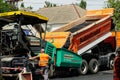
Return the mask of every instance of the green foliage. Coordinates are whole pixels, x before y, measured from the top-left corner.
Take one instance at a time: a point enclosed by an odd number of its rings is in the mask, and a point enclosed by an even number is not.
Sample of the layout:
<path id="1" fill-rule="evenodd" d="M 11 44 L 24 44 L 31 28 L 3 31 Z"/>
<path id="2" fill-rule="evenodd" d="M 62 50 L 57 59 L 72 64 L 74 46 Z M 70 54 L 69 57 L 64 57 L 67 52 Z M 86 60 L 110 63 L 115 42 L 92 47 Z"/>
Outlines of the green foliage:
<path id="1" fill-rule="evenodd" d="M 33 8 L 34 7 L 30 6 L 26 8 L 33 9 Z"/>
<path id="2" fill-rule="evenodd" d="M 21 3 L 21 7 L 20 5 L 21 8 L 25 8 L 24 3 Z"/>
<path id="3" fill-rule="evenodd" d="M 34 8 L 31 6 L 26 7 L 25 8 L 24 3 L 21 3 L 20 8 L 20 10 L 26 11 L 30 11 Z"/>
<path id="4" fill-rule="evenodd" d="M 57 5 L 53 3 L 48 2 L 50 1 L 45 1 L 45 3 L 44 7 L 56 7 Z"/>
<path id="5" fill-rule="evenodd" d="M 13 11 L 17 10 L 18 9 L 14 6 L 6 3 L 2 0 L 0 0 L 0 13 L 4 12 Z"/>
<path id="6" fill-rule="evenodd" d="M 120 0 L 108 0 L 106 8 L 114 8 L 114 13 L 113 18 L 114 22 L 117 27 L 117 28 L 120 32 Z"/>
<path id="7" fill-rule="evenodd" d="M 82 8 L 85 9 L 86 9 L 87 4 L 85 0 L 81 0 L 81 1 L 78 5 L 78 3 L 75 4 Z M 57 5 L 48 1 L 45 1 L 45 3 L 44 7 L 56 7 Z"/>
<path id="8" fill-rule="evenodd" d="M 87 5 L 86 1 L 82 0 L 81 0 L 80 7 L 84 9 L 86 9 L 86 5 Z"/>
<path id="9" fill-rule="evenodd" d="M 75 4 L 84 9 L 86 9 L 87 4 L 85 0 L 80 0 L 82 1 L 78 4 Z"/>

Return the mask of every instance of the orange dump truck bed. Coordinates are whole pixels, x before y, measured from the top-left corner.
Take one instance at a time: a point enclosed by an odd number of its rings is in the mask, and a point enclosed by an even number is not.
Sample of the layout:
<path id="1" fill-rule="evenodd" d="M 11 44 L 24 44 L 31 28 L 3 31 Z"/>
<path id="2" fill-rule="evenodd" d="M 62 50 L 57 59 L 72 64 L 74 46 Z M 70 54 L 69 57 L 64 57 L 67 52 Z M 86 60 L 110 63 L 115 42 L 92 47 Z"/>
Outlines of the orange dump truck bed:
<path id="1" fill-rule="evenodd" d="M 72 51 L 75 52 L 76 52 L 81 49 L 84 48 L 91 43 L 102 37 L 110 32 L 111 26 L 111 16 L 108 16 L 104 17 L 102 19 L 102 17 L 99 19 L 87 20 L 83 23 L 73 27 L 69 29 L 63 29 L 66 31 L 62 32 L 52 32 L 46 33 L 46 40 L 49 41 L 52 39 L 54 39 L 53 45 L 54 44 L 57 48 L 61 48 L 66 46 L 67 43 L 67 48 Z M 108 36 L 104 38 L 106 38 L 110 36 L 110 33 L 109 36 L 107 35 Z M 86 50 L 88 48 L 87 46 Z M 99 41 L 101 41 L 100 39 Z M 83 49 L 82 51 L 84 51 Z M 96 43 L 97 45 L 97 42 Z"/>
<path id="2" fill-rule="evenodd" d="M 112 20 L 111 15 L 112 14 L 110 11 L 110 14 L 104 15 L 100 14 L 102 15 L 90 15 L 90 14 L 81 18 L 71 22 L 54 31 L 55 32 L 47 33 L 46 32 L 46 37 L 47 41 L 49 37 L 50 40 L 50 37 L 53 38 L 54 40 L 53 44 L 58 48 L 60 48 L 64 47 L 74 52 L 78 52 L 78 49 L 81 53 L 80 54 L 86 51 L 94 46 L 105 39 L 111 35 L 110 31 L 111 27 Z M 63 38 L 64 35 L 65 36 L 64 39 L 60 39 Z M 52 34 L 52 37 L 51 36 Z"/>

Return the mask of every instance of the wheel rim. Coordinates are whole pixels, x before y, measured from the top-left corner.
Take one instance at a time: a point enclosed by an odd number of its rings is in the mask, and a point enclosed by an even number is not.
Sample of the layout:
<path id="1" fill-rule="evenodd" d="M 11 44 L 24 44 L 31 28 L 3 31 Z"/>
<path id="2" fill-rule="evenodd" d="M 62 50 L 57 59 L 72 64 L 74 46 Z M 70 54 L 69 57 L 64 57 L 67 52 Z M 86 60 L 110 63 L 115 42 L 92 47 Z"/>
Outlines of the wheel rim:
<path id="1" fill-rule="evenodd" d="M 86 60 L 82 60 L 82 63 L 78 69 L 79 74 L 83 75 L 87 74 L 88 70 L 88 64 Z"/>
<path id="2" fill-rule="evenodd" d="M 95 72 L 98 68 L 98 66 L 97 62 L 94 62 L 93 65 L 93 67 L 92 67 Z"/>
<path id="3" fill-rule="evenodd" d="M 114 63 L 114 58 L 110 59 L 110 69 L 113 69 Z"/>
<path id="4" fill-rule="evenodd" d="M 86 64 L 84 62 L 81 66 L 81 69 L 82 73 L 85 73 L 87 69 Z"/>
<path id="5" fill-rule="evenodd" d="M 94 74 L 95 73 L 97 73 L 99 68 L 99 64 L 97 60 L 96 59 L 92 59 L 89 63 L 89 68 L 90 72 Z"/>

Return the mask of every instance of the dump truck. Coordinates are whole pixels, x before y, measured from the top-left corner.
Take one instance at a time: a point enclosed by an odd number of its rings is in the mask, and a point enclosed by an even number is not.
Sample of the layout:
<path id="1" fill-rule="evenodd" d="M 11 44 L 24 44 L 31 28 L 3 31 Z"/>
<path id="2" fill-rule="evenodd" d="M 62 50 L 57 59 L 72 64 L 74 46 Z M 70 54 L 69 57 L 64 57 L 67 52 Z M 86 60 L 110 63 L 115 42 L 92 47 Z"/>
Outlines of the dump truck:
<path id="1" fill-rule="evenodd" d="M 42 27 L 44 27 L 46 30 L 48 19 L 48 18 L 44 16 L 31 12 L 21 11 L 14 11 L 10 12 L 0 13 L 0 53 L 1 67 L 2 75 L 5 79 L 6 80 L 14 77 L 14 79 L 22 79 L 18 77 L 20 73 L 29 72 L 34 76 L 32 77 L 36 77 L 37 73 L 37 69 L 39 68 L 37 64 L 38 64 L 38 60 L 32 61 L 31 61 L 27 58 L 41 54 L 40 53 L 40 49 L 43 48 L 45 49 L 45 52 L 49 54 L 52 58 L 49 63 L 52 64 L 54 64 L 55 57 L 54 54 L 57 53 L 59 53 L 56 55 L 60 57 L 57 57 L 59 61 L 58 62 L 57 64 L 60 66 L 67 67 L 65 66 L 70 67 L 77 68 L 81 65 L 82 61 L 82 60 L 81 56 L 76 54 L 73 52 L 66 49 L 62 49 L 56 50 L 56 48 L 52 43 L 45 41 L 45 34 L 43 37 L 38 38 L 33 32 L 33 31 L 27 31 L 29 30 L 25 27 L 29 28 L 30 25 L 40 32 L 40 34 L 44 33 L 44 35 L 46 32 L 47 31 L 42 31 Z M 59 58 L 63 58 L 61 59 L 59 60 Z M 29 80 L 31 80 L 30 77 Z M 31 28 L 29 29 L 30 30 Z M 26 54 L 27 53 L 29 54 Z M 64 57 L 65 56 L 67 57 Z"/>
<path id="2" fill-rule="evenodd" d="M 58 49 L 58 52 L 48 54 L 54 56 L 54 60 L 52 60 L 54 64 L 55 65 L 52 65 L 50 69 L 53 69 L 51 74 L 54 74 L 55 70 L 57 72 L 62 72 L 62 68 L 64 70 L 68 70 L 63 67 L 64 66 L 66 66 L 68 69 L 69 66 L 64 60 L 61 56 L 61 51 L 65 49 L 66 50 L 71 51 L 77 54 L 78 55 L 82 56 L 82 65 L 77 70 L 79 74 L 87 74 L 87 72 L 96 73 L 99 71 L 99 68 L 104 68 L 106 67 L 112 69 L 113 67 L 113 61 L 115 57 L 116 53 L 115 54 L 116 47 L 116 43 L 115 34 L 114 36 L 110 36 L 112 35 L 111 30 L 115 27 L 113 22 L 112 17 L 114 10 L 113 8 L 109 8 L 107 9 L 88 11 L 86 16 L 84 16 L 67 24 L 62 26 L 58 29 L 51 32 L 47 32 L 44 34 L 42 35 L 46 35 L 45 40 L 52 43 L 56 48 L 57 51 Z M 72 59 L 72 55 L 66 54 L 68 55 L 64 54 L 66 55 L 62 55 L 63 57 L 67 58 Z M 76 69 L 70 69 L 73 73 Z M 62 60 L 63 62 L 59 64 Z M 77 60 L 78 61 L 73 61 L 75 62 L 79 61 Z M 47 51 L 46 53 L 48 53 Z M 113 33 L 114 35 L 114 32 Z"/>

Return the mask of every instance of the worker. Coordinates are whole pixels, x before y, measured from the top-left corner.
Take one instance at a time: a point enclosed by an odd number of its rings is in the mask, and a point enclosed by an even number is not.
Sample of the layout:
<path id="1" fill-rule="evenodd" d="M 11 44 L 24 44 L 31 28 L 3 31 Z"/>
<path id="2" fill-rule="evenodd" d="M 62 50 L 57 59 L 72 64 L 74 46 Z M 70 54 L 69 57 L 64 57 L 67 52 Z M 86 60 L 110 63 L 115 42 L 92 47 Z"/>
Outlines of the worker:
<path id="1" fill-rule="evenodd" d="M 48 75 L 48 70 L 49 66 L 48 65 L 49 59 L 51 59 L 51 57 L 43 51 L 45 50 L 43 49 L 41 49 L 40 54 L 37 56 L 29 58 L 31 60 L 38 58 L 39 58 L 39 63 L 38 64 L 40 68 L 40 74 L 43 76 L 44 80 L 49 80 Z"/>
<path id="2" fill-rule="evenodd" d="M 119 47 L 116 52 L 117 52 L 117 55 L 114 60 L 114 69 L 113 80 L 120 80 L 120 47 Z"/>

